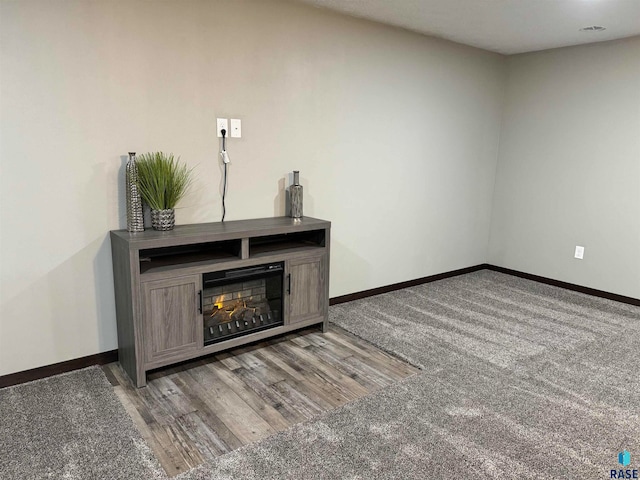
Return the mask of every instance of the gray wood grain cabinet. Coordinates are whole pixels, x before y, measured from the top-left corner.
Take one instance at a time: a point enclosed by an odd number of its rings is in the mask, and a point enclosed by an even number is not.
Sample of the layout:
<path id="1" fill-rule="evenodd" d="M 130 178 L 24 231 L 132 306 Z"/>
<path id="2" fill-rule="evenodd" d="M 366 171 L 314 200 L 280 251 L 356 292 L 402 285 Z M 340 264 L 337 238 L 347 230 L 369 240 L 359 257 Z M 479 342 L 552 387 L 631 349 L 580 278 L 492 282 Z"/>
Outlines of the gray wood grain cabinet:
<path id="1" fill-rule="evenodd" d="M 326 276 L 327 271 L 326 256 L 322 255 L 311 258 L 294 259 L 287 262 L 288 272 L 288 281 L 289 323 L 294 324 L 321 316 L 325 316 L 328 303 L 324 285 L 328 283 Z"/>
<path id="2" fill-rule="evenodd" d="M 200 288 L 200 275 L 191 275 L 141 283 L 143 332 L 145 340 L 145 363 L 152 364 L 156 362 L 171 361 L 174 357 L 179 359 L 184 353 L 197 351 L 203 341 L 202 329 L 198 327 L 196 319 L 198 315 L 196 299 Z"/>
<path id="3" fill-rule="evenodd" d="M 151 230 L 135 233 L 119 230 L 110 232 L 113 264 L 118 337 L 119 362 L 137 387 L 145 386 L 147 371 L 317 324 L 325 330 L 328 317 L 329 281 L 330 222 L 309 217 L 296 220 L 286 217 L 271 218 L 176 226 L 173 231 L 161 232 Z M 281 272 L 275 281 L 281 294 L 282 311 L 269 312 L 281 317 L 280 321 L 263 328 L 250 328 L 244 333 L 207 341 L 205 337 L 205 311 L 214 300 L 203 298 L 203 278 L 223 276 L 231 272 L 251 271 L 267 265 Z M 254 295 L 260 288 L 247 281 L 242 288 L 253 288 Z M 243 324 L 251 326 L 260 317 L 255 316 Z M 230 327 L 235 321 L 224 325 Z M 224 293 L 229 298 L 233 293 Z"/>

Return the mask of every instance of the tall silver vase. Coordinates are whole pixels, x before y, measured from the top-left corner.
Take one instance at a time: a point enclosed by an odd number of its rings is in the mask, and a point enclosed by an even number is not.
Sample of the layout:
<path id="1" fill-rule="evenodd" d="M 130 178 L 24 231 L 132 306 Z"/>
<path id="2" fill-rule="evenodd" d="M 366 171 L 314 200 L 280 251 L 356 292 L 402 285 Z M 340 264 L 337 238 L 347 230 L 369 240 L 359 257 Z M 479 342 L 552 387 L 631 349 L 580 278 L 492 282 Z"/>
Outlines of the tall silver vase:
<path id="1" fill-rule="evenodd" d="M 302 218 L 303 214 L 303 188 L 300 184 L 299 179 L 299 171 L 293 171 L 294 179 L 293 184 L 289 188 L 291 206 L 291 210 L 290 214 L 292 218 L 297 219 Z"/>
<path id="2" fill-rule="evenodd" d="M 127 230 L 130 232 L 140 232 L 144 231 L 144 222 L 142 202 L 138 188 L 138 172 L 136 162 L 136 156 L 135 152 L 129 152 L 129 158 L 126 165 L 126 202 Z"/>

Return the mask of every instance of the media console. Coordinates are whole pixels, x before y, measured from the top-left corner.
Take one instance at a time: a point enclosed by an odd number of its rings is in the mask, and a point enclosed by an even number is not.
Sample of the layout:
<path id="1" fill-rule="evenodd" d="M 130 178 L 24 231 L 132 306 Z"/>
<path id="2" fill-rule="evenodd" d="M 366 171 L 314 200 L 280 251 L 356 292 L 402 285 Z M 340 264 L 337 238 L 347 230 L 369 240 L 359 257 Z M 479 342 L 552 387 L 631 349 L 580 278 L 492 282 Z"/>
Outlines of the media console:
<path id="1" fill-rule="evenodd" d="M 317 324 L 325 330 L 328 316 L 329 284 L 330 222 L 307 217 L 297 220 L 287 217 L 271 218 L 176 226 L 174 230 L 164 232 L 149 230 L 133 234 L 123 230 L 111 231 L 111 239 L 117 320 L 119 361 L 137 387 L 145 386 L 147 371 Z"/>

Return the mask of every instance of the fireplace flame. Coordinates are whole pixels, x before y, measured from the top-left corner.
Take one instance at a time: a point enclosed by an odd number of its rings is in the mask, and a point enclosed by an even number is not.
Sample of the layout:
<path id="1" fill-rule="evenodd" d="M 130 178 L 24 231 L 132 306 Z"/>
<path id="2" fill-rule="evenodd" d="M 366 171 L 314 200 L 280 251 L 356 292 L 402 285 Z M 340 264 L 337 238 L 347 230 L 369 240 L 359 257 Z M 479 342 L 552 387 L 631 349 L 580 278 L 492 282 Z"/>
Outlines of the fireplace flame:
<path id="1" fill-rule="evenodd" d="M 226 301 L 227 305 L 225 308 L 225 303 L 222 296 L 218 296 L 213 305 L 213 310 L 211 314 L 211 318 L 215 316 L 221 311 L 225 311 L 230 315 L 242 309 L 247 309 L 246 301 L 242 299 L 235 300 L 233 303 Z M 256 308 L 251 307 L 251 310 L 256 311 Z"/>

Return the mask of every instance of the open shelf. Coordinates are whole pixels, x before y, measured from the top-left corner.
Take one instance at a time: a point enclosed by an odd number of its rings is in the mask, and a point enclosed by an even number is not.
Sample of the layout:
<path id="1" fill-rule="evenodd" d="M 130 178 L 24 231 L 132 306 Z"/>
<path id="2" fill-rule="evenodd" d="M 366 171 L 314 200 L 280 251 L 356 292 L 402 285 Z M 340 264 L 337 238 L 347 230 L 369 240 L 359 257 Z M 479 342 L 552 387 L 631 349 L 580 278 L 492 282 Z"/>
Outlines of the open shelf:
<path id="1" fill-rule="evenodd" d="M 224 261 L 237 260 L 240 258 L 241 245 L 241 239 L 214 242 L 148 249 L 141 249 L 139 253 L 140 269 L 140 274 L 162 271 L 205 263 L 215 263 Z"/>
<path id="2" fill-rule="evenodd" d="M 325 247 L 325 230 L 312 230 L 308 231 L 289 233 L 249 238 L 249 257 L 258 257 L 268 255 L 275 252 L 280 253 L 287 251 L 294 251 L 321 248 Z"/>

